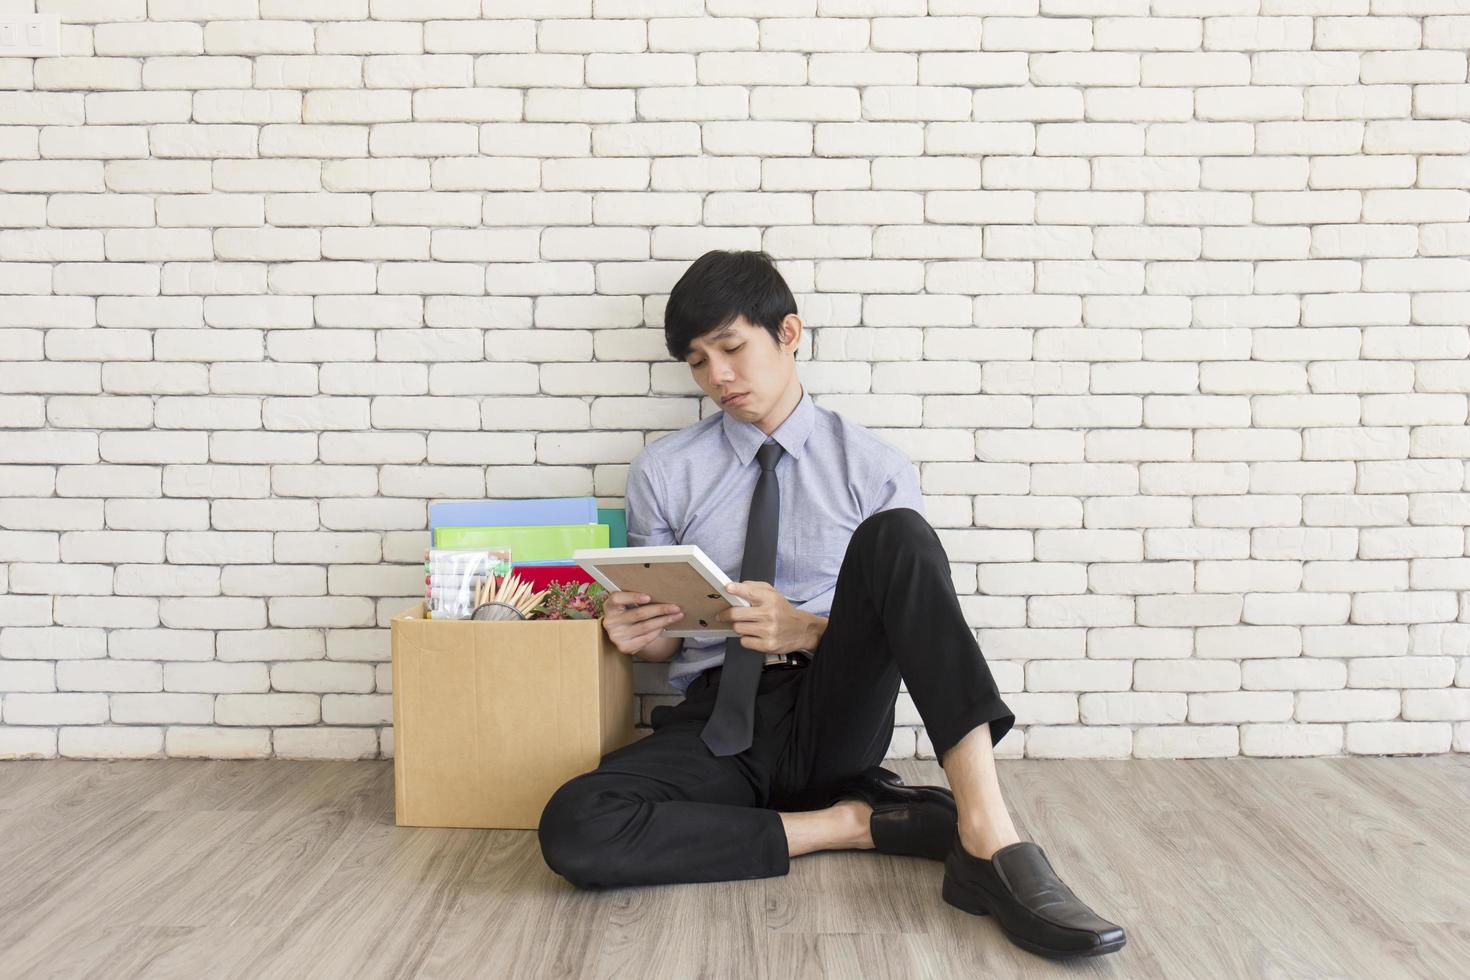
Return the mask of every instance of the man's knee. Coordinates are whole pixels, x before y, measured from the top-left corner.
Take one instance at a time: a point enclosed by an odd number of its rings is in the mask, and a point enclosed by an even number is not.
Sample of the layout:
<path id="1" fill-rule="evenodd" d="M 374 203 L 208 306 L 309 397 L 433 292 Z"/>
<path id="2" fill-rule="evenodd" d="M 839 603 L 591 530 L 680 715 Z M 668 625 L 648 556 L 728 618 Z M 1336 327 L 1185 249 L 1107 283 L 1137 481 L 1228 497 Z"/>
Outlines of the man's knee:
<path id="1" fill-rule="evenodd" d="M 871 537 L 884 541 L 937 542 L 937 536 L 923 515 L 913 508 L 901 507 L 877 512 L 869 516 L 860 523 L 853 533 L 854 540 Z"/>
<path id="2" fill-rule="evenodd" d="M 611 841 L 602 829 L 607 823 L 609 814 L 621 804 L 605 791 L 595 788 L 584 774 L 569 781 L 555 792 L 544 807 L 538 825 L 538 838 L 544 861 L 555 872 L 579 888 L 596 888 L 609 883 L 608 872 L 615 857 L 610 851 Z"/>

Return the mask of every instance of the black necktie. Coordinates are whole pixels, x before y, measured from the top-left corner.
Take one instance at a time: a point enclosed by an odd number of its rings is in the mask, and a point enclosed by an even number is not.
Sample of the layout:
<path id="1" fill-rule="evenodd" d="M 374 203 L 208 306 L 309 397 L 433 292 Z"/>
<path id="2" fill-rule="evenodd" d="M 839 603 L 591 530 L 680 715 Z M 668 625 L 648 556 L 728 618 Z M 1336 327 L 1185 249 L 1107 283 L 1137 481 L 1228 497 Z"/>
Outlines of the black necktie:
<path id="1" fill-rule="evenodd" d="M 727 637 L 724 662 L 713 711 L 701 733 L 701 738 L 716 756 L 734 755 L 750 747 L 753 737 L 753 721 L 756 691 L 764 662 L 764 653 L 741 646 L 742 637 Z M 756 451 L 761 470 L 752 498 L 741 570 L 741 580 L 774 582 L 780 494 L 775 468 L 783 450 L 779 443 L 768 441 Z"/>

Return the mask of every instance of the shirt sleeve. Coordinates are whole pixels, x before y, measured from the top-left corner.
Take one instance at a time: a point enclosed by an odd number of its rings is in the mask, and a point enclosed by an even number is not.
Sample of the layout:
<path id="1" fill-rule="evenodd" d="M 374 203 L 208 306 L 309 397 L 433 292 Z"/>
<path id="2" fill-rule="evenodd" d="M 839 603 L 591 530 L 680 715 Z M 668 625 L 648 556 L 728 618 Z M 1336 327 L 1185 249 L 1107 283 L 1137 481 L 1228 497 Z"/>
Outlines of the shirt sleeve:
<path id="1" fill-rule="evenodd" d="M 636 547 L 668 545 L 678 543 L 665 517 L 662 504 L 663 488 L 655 463 L 645 451 L 638 453 L 629 466 L 625 496 L 625 516 L 629 546 Z"/>
<path id="2" fill-rule="evenodd" d="M 832 602 L 835 596 L 836 584 L 834 580 L 832 585 L 822 592 L 804 602 L 797 604 L 795 608 L 824 617 L 829 617 Z"/>
<path id="3" fill-rule="evenodd" d="M 922 494 L 914 465 L 905 454 L 898 452 L 888 467 L 886 474 L 879 479 L 877 486 L 864 506 L 864 519 L 872 514 L 887 510 L 907 507 L 916 511 L 927 519 Z"/>

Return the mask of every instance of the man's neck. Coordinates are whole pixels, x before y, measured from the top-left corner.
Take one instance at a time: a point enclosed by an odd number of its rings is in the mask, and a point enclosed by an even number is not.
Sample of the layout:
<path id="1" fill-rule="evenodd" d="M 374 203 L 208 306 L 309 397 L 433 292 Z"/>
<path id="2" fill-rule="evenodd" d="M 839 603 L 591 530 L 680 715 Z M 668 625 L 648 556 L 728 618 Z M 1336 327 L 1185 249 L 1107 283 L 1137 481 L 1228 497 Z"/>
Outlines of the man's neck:
<path id="1" fill-rule="evenodd" d="M 765 436 L 770 437 L 791 415 L 804 396 L 804 388 L 797 378 L 794 397 L 789 394 L 784 405 L 780 405 L 770 413 L 771 414 L 756 425 L 763 432 Z M 777 419 L 773 422 L 768 420 L 773 418 Z"/>

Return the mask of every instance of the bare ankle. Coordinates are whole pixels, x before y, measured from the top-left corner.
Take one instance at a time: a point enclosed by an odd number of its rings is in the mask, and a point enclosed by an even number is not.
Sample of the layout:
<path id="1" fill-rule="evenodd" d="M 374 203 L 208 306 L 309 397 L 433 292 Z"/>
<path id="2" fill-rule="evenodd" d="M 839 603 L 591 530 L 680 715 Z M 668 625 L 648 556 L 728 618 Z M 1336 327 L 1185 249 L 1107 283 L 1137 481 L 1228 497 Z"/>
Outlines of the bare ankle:
<path id="1" fill-rule="evenodd" d="M 871 815 L 873 811 L 871 805 L 862 800 L 850 799 L 840 801 L 831 808 L 834 813 L 841 813 L 847 826 L 847 830 L 843 837 L 844 842 L 842 846 L 849 849 L 871 849 L 875 847 L 871 835 Z"/>
<path id="2" fill-rule="evenodd" d="M 962 825 L 959 829 L 960 843 L 964 850 L 973 856 L 989 860 L 998 849 L 1017 842 L 1022 840 L 1012 827 L 1002 828 L 973 828 Z"/>
<path id="3" fill-rule="evenodd" d="M 869 849 L 873 847 L 869 822 L 872 810 L 863 800 L 843 800 L 826 809 L 809 811 L 783 812 L 779 814 L 787 840 L 789 856 L 794 857 L 816 851 L 850 849 Z"/>

